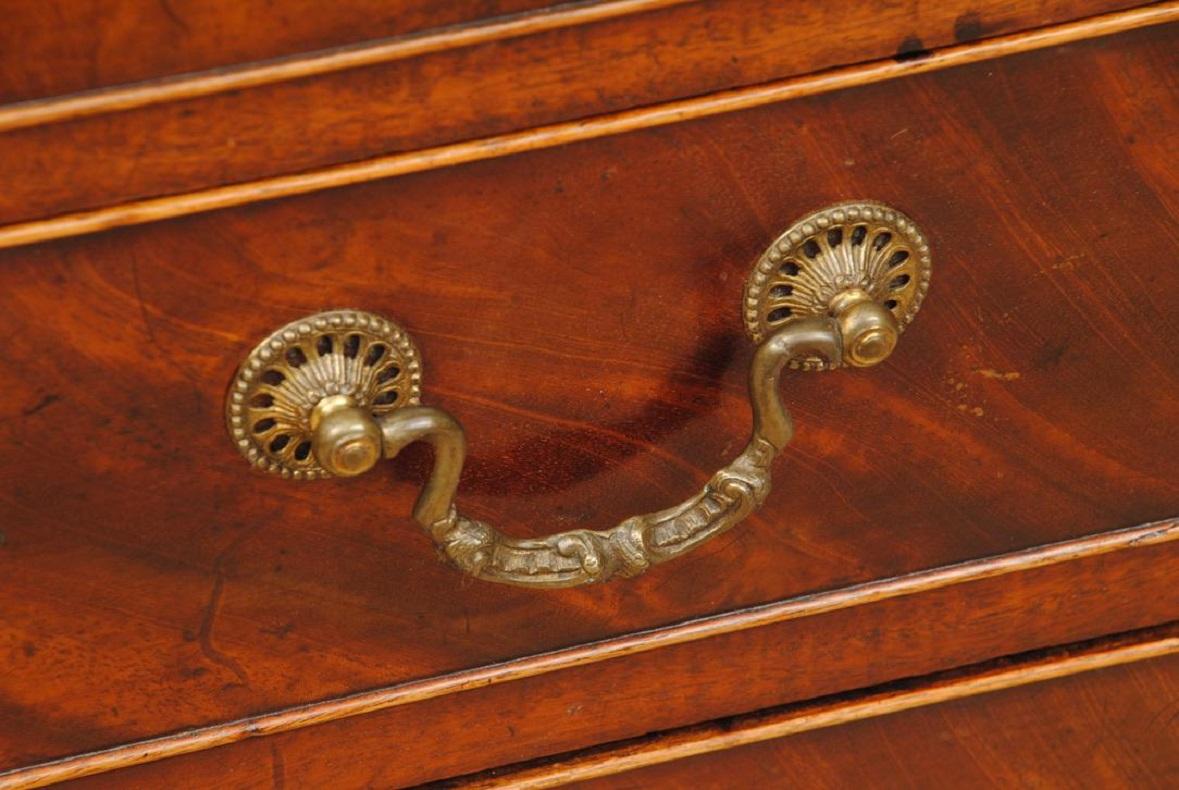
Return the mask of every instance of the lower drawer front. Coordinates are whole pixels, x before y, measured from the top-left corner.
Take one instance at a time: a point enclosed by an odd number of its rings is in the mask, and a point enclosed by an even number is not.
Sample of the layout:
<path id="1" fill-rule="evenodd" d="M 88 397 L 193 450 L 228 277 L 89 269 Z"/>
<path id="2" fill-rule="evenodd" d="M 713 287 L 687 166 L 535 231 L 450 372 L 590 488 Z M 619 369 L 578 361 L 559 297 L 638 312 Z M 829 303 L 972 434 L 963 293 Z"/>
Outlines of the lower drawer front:
<path id="1" fill-rule="evenodd" d="M 641 768 L 572 785 L 584 790 L 645 790 L 658 787 L 728 788 L 733 787 L 878 788 L 1115 787 L 1156 788 L 1175 787 L 1179 780 L 1179 655 L 1163 657 L 962 699 Z"/>

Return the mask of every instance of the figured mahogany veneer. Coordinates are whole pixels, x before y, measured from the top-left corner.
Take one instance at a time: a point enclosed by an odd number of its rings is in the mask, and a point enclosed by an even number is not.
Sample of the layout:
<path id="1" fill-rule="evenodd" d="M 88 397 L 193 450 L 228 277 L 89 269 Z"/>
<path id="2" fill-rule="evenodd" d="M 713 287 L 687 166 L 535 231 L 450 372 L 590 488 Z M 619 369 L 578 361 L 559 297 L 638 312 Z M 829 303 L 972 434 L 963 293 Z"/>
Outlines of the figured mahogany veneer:
<path id="1" fill-rule="evenodd" d="M 314 0 L 172 0 L 163 3 L 144 0 L 18 0 L 5 4 L 5 24 L 0 30 L 0 51 L 24 56 L 0 60 L 0 103 L 32 99 L 114 86 L 195 71 L 229 67 L 248 61 L 305 55 L 307 51 L 361 44 L 374 38 L 422 33 L 443 26 L 467 26 L 503 15 L 513 15 L 559 4 L 556 0 L 449 0 L 443 4 L 430 0 L 334 0 L 330 5 Z"/>
<path id="2" fill-rule="evenodd" d="M 437 676 L 706 616 L 1173 517 L 1179 510 L 1179 315 L 1172 307 L 1179 284 L 1179 196 L 1176 26 L 1158 27 L 713 117 L 367 184 L 0 252 L 0 321 L 5 379 L 0 391 L 0 656 L 0 770 Z M 459 496 L 465 511 L 523 536 L 581 525 L 601 526 L 681 499 L 731 456 L 748 429 L 741 288 L 755 255 L 794 217 L 852 195 L 896 204 L 926 229 L 937 262 L 930 298 L 889 363 L 868 372 L 789 376 L 784 384 L 799 434 L 777 467 L 774 490 L 761 513 L 698 553 L 625 584 L 544 593 L 473 583 L 438 561 L 407 515 L 430 460 L 413 451 L 365 478 L 304 485 L 251 474 L 225 437 L 223 393 L 241 356 L 276 325 L 328 306 L 355 306 L 393 315 L 420 341 L 425 397 L 464 420 L 472 448 Z M 168 771 L 290 770 L 292 778 L 327 780 L 349 766 L 380 785 L 437 779 L 634 735 L 1177 618 L 1174 541 L 1152 543 L 1166 525 L 1137 532 L 1120 550 L 910 601 L 892 600 L 427 699 L 133 769 L 164 778 Z M 401 734 L 397 761 L 387 761 L 390 731 Z M 624 718 L 609 691 L 631 701 Z"/>
<path id="3" fill-rule="evenodd" d="M 685 125 L 267 205 L 3 253 L 4 312 L 15 378 L 3 392 L 6 600 L 13 664 L 5 682 L 24 761 L 579 642 L 707 613 L 1162 517 L 1176 510 L 1176 400 L 1175 316 L 1165 295 L 1179 287 L 1179 272 L 1156 264 L 1176 238 L 1135 229 L 1167 226 L 1176 181 L 1155 156 L 1174 134 L 1172 94 L 1144 76 L 1174 68 L 1173 31 L 1162 29 Z M 806 376 L 788 382 L 800 429 L 766 511 L 709 550 L 628 585 L 544 595 L 467 583 L 433 559 L 428 543 L 404 518 L 425 465 L 419 454 L 365 480 L 305 487 L 249 475 L 222 433 L 220 397 L 239 356 L 275 323 L 326 304 L 367 305 L 396 315 L 421 339 L 428 394 L 467 421 L 474 452 L 462 490 L 466 508 L 520 533 L 615 520 L 696 488 L 745 430 L 745 346 L 737 306 L 748 261 L 783 220 L 846 194 L 872 194 L 922 218 L 941 263 L 933 297 L 891 364 L 871 375 Z M 94 690 L 93 662 L 102 660 L 104 683 Z"/>
<path id="4" fill-rule="evenodd" d="M 854 695 L 672 733 L 533 769 L 445 784 L 449 787 L 479 788 L 508 787 L 527 790 L 559 786 L 590 790 L 663 787 L 731 787 L 735 776 L 745 785 L 840 788 L 859 783 L 873 787 L 930 787 L 991 788 L 1002 786 L 1168 787 L 1179 777 L 1175 700 L 1179 698 L 1179 638 L 1174 628 L 1145 643 L 1081 648 L 1078 652 L 1053 651 L 1040 660 L 1001 661 L 992 667 L 898 685 L 874 694 Z M 600 771 L 612 774 L 593 781 L 571 782 L 572 777 Z M 729 747 L 774 732 L 778 739 L 743 747 Z M 660 764 L 625 773 L 611 772 L 654 759 Z M 671 762 L 670 757 L 705 749 L 708 753 Z"/>
<path id="5" fill-rule="evenodd" d="M 97 784 L 126 782 L 149 787 L 176 784 L 188 776 L 218 776 L 242 787 L 266 784 L 273 775 L 296 785 L 406 786 L 689 724 L 910 677 L 1023 651 L 1179 619 L 1179 596 L 1168 590 L 1179 556 L 1178 533 L 1174 525 L 1142 529 L 963 565 L 957 578 L 934 581 L 942 572 L 884 581 L 634 635 L 484 669 L 317 703 L 31 768 L 10 777 L 14 787 L 98 773 Z M 1095 539 L 1109 550 L 1093 555 Z"/>
<path id="6" fill-rule="evenodd" d="M 711 0 L 707 2 L 624 2 L 617 17 L 600 12 L 614 3 L 589 6 L 595 12 L 581 23 L 551 26 L 553 15 L 587 13 L 556 9 L 520 35 L 513 24 L 503 35 L 466 46 L 469 32 L 455 33 L 455 47 L 447 46 L 447 33 L 421 52 L 416 41 L 385 46 L 386 54 L 363 67 L 329 70 L 310 78 L 297 63 L 278 65 L 276 80 L 256 84 L 256 68 L 187 79 L 162 91 L 174 100 L 159 102 L 159 91 L 149 85 L 127 89 L 94 103 L 70 98 L 0 108 L 0 182 L 0 221 L 6 223 L 283 174 L 507 132 L 883 58 L 918 59 L 931 48 L 1076 19 L 1134 4 L 1109 0 L 1023 0 L 994 4 L 955 0 L 926 5 L 882 4 L 868 0 L 830 5 L 804 0 Z M 118 112 L 148 99 L 148 106 Z M 352 52 L 340 56 L 349 64 L 356 60 Z"/>

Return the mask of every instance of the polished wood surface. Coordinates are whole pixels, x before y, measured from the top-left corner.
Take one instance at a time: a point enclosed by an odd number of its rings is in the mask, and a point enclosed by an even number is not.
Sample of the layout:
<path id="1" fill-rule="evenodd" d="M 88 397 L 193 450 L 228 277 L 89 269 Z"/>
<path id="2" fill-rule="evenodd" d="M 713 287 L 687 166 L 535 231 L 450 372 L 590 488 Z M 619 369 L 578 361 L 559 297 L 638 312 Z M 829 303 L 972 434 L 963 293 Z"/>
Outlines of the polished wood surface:
<path id="1" fill-rule="evenodd" d="M 1174 516 L 1179 501 L 1177 316 L 1170 307 L 1179 271 L 1159 264 L 1178 253 L 1179 183 L 1168 154 L 1176 148 L 1175 27 L 1159 28 L 506 158 L 0 253 L 0 318 L 8 379 L 0 394 L 0 551 L 5 671 L 0 679 L 0 766 L 10 767 L 401 683 L 712 614 Z M 352 305 L 392 314 L 415 334 L 425 354 L 426 400 L 446 406 L 467 424 L 473 452 L 459 496 L 465 510 L 520 535 L 604 524 L 681 499 L 731 455 L 748 430 L 744 378 L 750 352 L 739 323 L 740 288 L 753 258 L 796 215 L 852 195 L 893 202 L 923 224 L 936 254 L 933 294 L 891 362 L 882 369 L 791 377 L 787 397 L 800 426 L 765 511 L 712 547 L 627 584 L 546 594 L 474 584 L 440 563 L 406 516 L 429 459 L 417 451 L 365 479 L 302 486 L 250 475 L 223 434 L 221 398 L 239 357 L 276 324 L 329 305 Z M 997 578 L 923 592 L 920 603 L 894 598 L 458 693 L 448 693 L 134 769 L 161 778 L 172 770 L 282 770 L 311 782 L 352 766 L 377 784 L 434 779 L 665 728 L 1176 617 L 1171 541 Z M 392 765 L 382 760 L 392 731 L 423 739 Z M 633 708 L 621 718 L 602 689 L 620 689 Z M 83 170 L 43 150 L 58 172 Z M 223 179 L 237 179 L 239 162 L 226 158 Z"/>
<path id="2" fill-rule="evenodd" d="M 802 0 L 730 0 L 726 2 L 679 3 L 663 9 L 448 50 L 301 79 L 5 132 L 0 137 L 0 222 L 11 222 L 295 172 L 614 111 L 876 59 L 919 60 L 928 49 L 1087 16 L 1133 4 L 1100 0 L 1029 0 L 991 5 L 962 0 L 917 6 L 866 2 L 831 7 Z M 16 121 L 27 122 L 17 107 Z"/>
<path id="3" fill-rule="evenodd" d="M 813 614 L 756 625 L 756 609 L 575 649 L 572 655 L 555 654 L 545 673 L 528 674 L 550 658 L 542 655 L 454 678 L 444 693 L 432 694 L 449 676 L 305 706 L 33 768 L 10 777 L 15 787 L 104 772 L 142 786 L 168 786 L 192 776 L 214 776 L 242 786 L 266 784 L 274 770 L 295 785 L 401 786 L 458 775 L 740 713 L 897 680 L 1019 652 L 1179 619 L 1179 596 L 1167 590 L 1179 557 L 1179 541 L 1150 545 L 1155 529 L 1127 532 L 1123 550 L 1097 555 L 1083 555 L 1043 567 L 1043 553 L 977 563 L 978 579 L 873 602 L 867 590 L 837 591 L 789 602 Z M 707 632 L 698 640 L 677 643 L 667 638 L 696 623 Z M 986 572 L 1016 562 L 1007 575 L 989 576 Z M 820 604 L 843 597 L 842 607 L 824 610 Z M 397 745 L 396 760 L 388 757 L 391 742 Z M 880 582 L 891 588 L 902 580 Z"/>
<path id="4" fill-rule="evenodd" d="M 0 107 L 0 131 L 118 111 L 317 76 L 405 59 L 429 53 L 496 42 L 562 28 L 571 27 L 675 5 L 690 0 L 610 0 L 606 2 L 573 2 L 545 12 L 513 14 L 495 17 L 480 24 L 448 26 L 422 31 L 418 34 L 373 40 L 356 45 L 317 50 L 290 57 L 242 63 L 225 68 L 187 73 L 170 78 L 133 83 L 61 96 L 47 100 L 18 102 Z"/>
<path id="5" fill-rule="evenodd" d="M 724 751 L 720 751 L 589 781 L 559 784 L 576 790 L 641 790 L 682 787 L 731 788 L 737 776 L 743 786 L 830 788 L 857 786 L 877 788 L 947 787 L 979 789 L 1001 787 L 1170 788 L 1179 783 L 1179 723 L 1176 719 L 1176 702 L 1179 698 L 1179 657 L 1173 655 L 962 699 Z M 521 783 L 522 777 L 504 777 L 505 785 L 520 788 L 558 785 Z M 453 786 L 497 786 L 489 782 Z"/>
<path id="6" fill-rule="evenodd" d="M 675 123 L 878 82 L 970 64 L 1179 20 L 1179 0 L 989 39 L 973 44 L 938 49 L 919 59 L 891 59 L 855 65 L 744 88 L 584 119 L 321 168 L 309 171 L 137 201 L 0 227 L 0 249 L 194 214 L 504 156 Z"/>
<path id="7" fill-rule="evenodd" d="M 401 36 L 447 25 L 457 25 L 557 4 L 552 0 L 449 0 L 445 4 L 424 0 L 334 0 L 330 5 L 312 0 L 180 0 L 6 0 L 1 4 L 5 24 L 0 27 L 0 51 L 7 54 L 0 62 L 0 102 L 7 103 L 117 85 L 270 58 L 299 55 L 307 51 L 356 44 L 384 36 Z"/>
<path id="8" fill-rule="evenodd" d="M 11 765 L 597 639 L 705 614 L 1167 517 L 1179 501 L 1176 320 L 1168 295 L 1179 287 L 1173 220 L 1179 193 L 1167 155 L 1176 137 L 1175 94 L 1160 76 L 1175 72 L 1174 28 L 1156 29 L 594 142 L 0 254 L 0 312 L 11 379 L 0 395 L 4 586 L 0 591 L 13 667 L 2 679 Z M 465 510 L 519 534 L 611 522 L 682 498 L 730 456 L 748 429 L 744 381 L 750 350 L 739 323 L 740 288 L 753 257 L 795 215 L 855 194 L 899 205 L 927 229 L 938 263 L 930 299 L 890 363 L 877 370 L 791 377 L 787 398 L 800 426 L 764 512 L 707 550 L 624 585 L 544 594 L 471 583 L 440 563 L 406 517 L 427 462 L 418 452 L 364 479 L 304 486 L 250 475 L 223 433 L 221 397 L 240 356 L 277 324 L 328 305 L 354 305 L 393 314 L 420 339 L 427 395 L 467 423 L 473 452 L 459 496 Z"/>

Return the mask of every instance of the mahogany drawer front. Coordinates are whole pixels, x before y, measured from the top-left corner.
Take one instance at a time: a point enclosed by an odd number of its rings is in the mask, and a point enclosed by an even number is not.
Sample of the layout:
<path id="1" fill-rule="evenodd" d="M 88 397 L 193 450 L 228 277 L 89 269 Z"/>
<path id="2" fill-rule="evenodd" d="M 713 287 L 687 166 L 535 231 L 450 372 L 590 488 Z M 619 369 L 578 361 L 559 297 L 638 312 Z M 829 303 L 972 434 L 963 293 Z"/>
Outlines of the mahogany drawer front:
<path id="1" fill-rule="evenodd" d="M 933 48 L 969 48 L 974 39 L 1021 33 L 1051 24 L 1087 26 L 1093 14 L 1153 15 L 1131 0 L 947 0 L 926 6 L 856 0 L 835 6 L 804 0 L 612 0 L 553 5 L 540 0 L 450 4 L 435 12 L 437 25 L 467 20 L 461 27 L 424 29 L 389 39 L 357 43 L 356 34 L 375 36 L 419 28 L 422 0 L 401 0 L 373 14 L 373 0 L 346 0 L 302 14 L 288 25 L 258 25 L 258 19 L 281 13 L 281 3 L 217 1 L 166 7 L 140 0 L 104 0 L 98 13 L 111 15 L 101 26 L 87 24 L 87 9 L 55 2 L 21 4 L 0 34 L 0 50 L 14 54 L 10 79 L 0 65 L 0 99 L 87 85 L 106 85 L 104 90 L 0 106 L 0 183 L 0 221 L 6 224 L 119 206 L 129 201 L 218 187 L 478 139 L 744 86 L 753 86 L 871 60 L 881 66 L 920 67 Z M 230 64 L 289 51 L 298 42 L 356 44 L 286 59 Z M 113 85 L 112 81 L 219 66 L 144 84 Z M 63 58 L 66 54 L 84 59 L 81 71 Z M 522 16 L 491 16 L 530 7 Z M 44 19 L 56 20 L 46 42 Z M 23 83 L 39 76 L 43 89 Z M 133 28 L 119 22 L 135 14 Z M 178 31 L 177 16 L 191 25 Z M 177 37 L 190 46 L 167 45 Z"/>
<path id="2" fill-rule="evenodd" d="M 408 36 L 444 26 L 469 24 L 555 5 L 554 0 L 453 0 L 444 4 L 423 0 L 340 0 L 327 6 L 305 0 L 269 3 L 264 0 L 207 0 L 197 3 L 163 4 L 132 0 L 105 0 L 84 4 L 63 0 L 10 3 L 6 10 L 7 25 L 0 35 L 4 51 L 24 55 L 0 67 L 0 102 L 27 100 L 180 75 L 189 72 L 228 67 L 244 62 L 295 56 L 308 52 L 359 44 L 378 37 Z"/>
<path id="3" fill-rule="evenodd" d="M 1176 69 L 1175 27 L 1160 27 L 981 64 L 528 154 L 0 253 L 0 326 L 8 337 L 9 384 L 0 395 L 0 433 L 10 450 L 0 462 L 6 584 L 0 592 L 12 669 L 0 682 L 9 712 L 1 717 L 4 768 L 775 600 L 1166 518 L 1179 510 L 1176 382 L 1179 323 L 1168 298 L 1179 284 L 1173 227 L 1179 178 L 1164 156 L 1176 144 L 1176 99 L 1160 76 Z M 761 513 L 692 557 L 610 586 L 542 593 L 471 582 L 436 560 L 429 542 L 406 518 L 430 459 L 413 450 L 365 478 L 302 485 L 249 473 L 224 432 L 221 404 L 236 364 L 256 341 L 283 322 L 329 306 L 362 306 L 394 316 L 416 336 L 423 354 L 425 401 L 443 404 L 466 423 L 472 451 L 459 496 L 465 510 L 520 535 L 611 523 L 682 499 L 732 456 L 749 429 L 745 379 L 751 353 L 740 323 L 741 288 L 756 254 L 797 215 L 848 197 L 873 197 L 904 209 L 929 235 L 936 266 L 930 298 L 889 364 L 867 371 L 791 377 L 785 387 L 799 428 Z"/>
<path id="4" fill-rule="evenodd" d="M 111 0 L 82 4 L 66 0 L 8 3 L 5 28 L 0 33 L 0 49 L 22 56 L 0 67 L 0 102 L 41 98 L 265 60 L 390 43 L 449 33 L 453 40 L 490 25 L 526 32 L 587 24 L 599 19 L 621 19 L 640 27 L 655 10 L 671 9 L 658 20 L 667 28 L 691 14 L 675 13 L 686 0 L 628 0 L 564 4 L 551 0 L 453 0 L 444 4 L 421 0 L 338 0 L 329 8 L 309 1 L 221 0 L 165 5 L 139 0 Z M 900 40 L 907 36 L 928 47 L 1076 19 L 1136 5 L 1125 0 L 1052 0 L 1048 2 L 947 2 L 936 8 L 896 7 L 867 2 L 845 3 L 838 18 L 823 8 L 797 0 L 773 3 L 750 0 L 697 3 L 714 28 L 710 39 L 728 44 L 744 60 L 750 60 L 750 45 L 762 33 L 794 33 L 841 21 L 840 37 L 862 45 L 864 36 Z M 800 36 L 793 48 L 814 49 L 837 46 L 833 36 Z M 679 48 L 699 46 L 700 36 L 681 38 Z M 622 40 L 610 53 L 622 54 L 631 43 Z M 876 19 L 875 31 L 869 29 L 871 17 Z"/>
<path id="5" fill-rule="evenodd" d="M 763 786 L 798 785 L 817 788 L 841 788 L 857 783 L 876 788 L 946 787 L 985 788 L 1008 786 L 1167 788 L 1179 781 L 1179 734 L 1174 717 L 1175 701 L 1179 696 L 1179 656 L 1169 656 L 948 702 L 677 761 L 564 786 L 586 790 L 614 790 L 690 786 L 705 788 L 732 787 L 733 778 Z"/>
<path id="6" fill-rule="evenodd" d="M 786 723 L 817 708 L 838 716 L 849 712 L 839 701 L 875 707 L 876 689 L 917 684 L 917 693 L 940 674 L 958 677 L 960 668 L 980 662 L 1016 672 L 1017 682 L 1026 682 L 1026 665 L 1012 664 L 1010 655 L 1060 645 L 1134 630 L 1128 647 L 1140 661 L 1142 644 L 1175 645 L 1175 635 L 1143 636 L 1142 627 L 1175 618 L 1175 594 L 1167 594 L 1179 556 L 1179 524 L 1170 525 L 1170 540 L 1151 546 L 1167 529 L 1128 535 L 1120 550 L 1094 555 L 1075 545 L 1053 562 L 1041 551 L 966 568 L 974 572 L 940 588 L 919 577 L 883 582 L 884 589 L 859 589 L 851 602 L 821 595 L 588 647 L 587 651 L 558 653 L 507 663 L 439 688 L 433 679 L 258 716 L 30 769 L 16 779 L 43 781 L 83 776 L 99 786 L 170 786 L 209 776 L 228 786 L 266 786 L 277 777 L 294 786 L 400 787 L 486 772 L 512 780 L 532 775 L 599 776 L 635 749 L 662 757 L 668 739 L 700 743 L 694 729 L 732 731 L 739 725 L 726 717 L 750 712 L 755 725 L 765 725 L 765 707 L 786 705 Z M 537 770 L 511 764 L 536 759 Z M 562 771 L 567 762 L 582 771 Z"/>

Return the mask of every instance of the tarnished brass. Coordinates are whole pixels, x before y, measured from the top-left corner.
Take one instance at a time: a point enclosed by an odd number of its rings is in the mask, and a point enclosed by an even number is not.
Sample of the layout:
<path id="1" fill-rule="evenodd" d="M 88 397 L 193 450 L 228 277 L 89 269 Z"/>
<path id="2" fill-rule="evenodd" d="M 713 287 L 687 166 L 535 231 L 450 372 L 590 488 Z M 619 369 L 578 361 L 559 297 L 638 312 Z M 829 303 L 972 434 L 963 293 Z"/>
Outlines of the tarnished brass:
<path id="1" fill-rule="evenodd" d="M 899 337 L 898 323 L 891 311 L 878 303 L 862 288 L 851 288 L 836 295 L 831 301 L 830 312 L 837 318 L 841 334 L 845 339 L 843 360 L 849 364 L 859 367 L 871 366 L 885 359 L 894 349 Z"/>
<path id="2" fill-rule="evenodd" d="M 301 480 L 364 472 L 360 445 L 343 451 L 337 463 L 320 451 L 312 452 L 317 423 L 345 405 L 380 416 L 407 405 L 418 405 L 420 396 L 420 364 L 417 351 L 410 337 L 392 322 L 371 314 L 354 310 L 332 310 L 293 322 L 274 332 L 253 350 L 239 369 L 227 399 L 226 414 L 229 431 L 240 452 L 257 468 Z M 329 428 L 341 425 L 339 416 L 328 421 Z"/>
<path id="3" fill-rule="evenodd" d="M 791 366 L 815 369 L 835 367 L 843 363 L 854 365 L 873 364 L 857 362 L 890 351 L 900 333 L 916 314 L 927 291 L 930 277 L 930 253 L 926 240 L 913 221 L 899 211 L 872 200 L 836 204 L 803 217 L 788 228 L 763 254 L 746 284 L 744 317 L 747 332 L 755 342 L 761 342 L 779 328 L 798 318 L 844 314 L 848 320 L 878 322 L 879 332 L 863 336 L 864 347 L 841 359 L 824 360 L 814 356 L 791 360 Z M 847 301 L 874 302 L 893 316 L 891 325 L 877 308 L 848 311 Z"/>
<path id="4" fill-rule="evenodd" d="M 369 411 L 359 407 L 351 395 L 330 395 L 320 400 L 312 410 L 309 420 L 309 426 L 312 432 L 312 453 L 325 469 L 334 474 L 346 477 L 359 475 L 371 469 L 381 457 L 383 437 L 381 429 Z"/>
<path id="5" fill-rule="evenodd" d="M 778 393 L 780 376 L 787 364 L 810 369 L 875 365 L 890 355 L 905 324 L 913 318 L 928 285 L 930 258 L 924 238 L 909 219 L 879 203 L 845 203 L 812 214 L 783 234 L 759 261 L 747 287 L 746 326 L 759 344 L 752 361 L 749 382 L 753 419 L 752 437 L 734 461 L 716 473 L 702 491 L 675 507 L 627 519 L 610 530 L 572 530 L 537 539 L 514 538 L 457 512 L 454 503 L 465 455 L 465 435 L 459 423 L 443 409 L 418 406 L 420 366 L 414 344 L 402 330 L 386 319 L 356 310 L 317 314 L 280 329 L 256 348 L 241 367 L 227 402 L 228 427 L 241 452 L 258 467 L 296 478 L 357 475 L 416 441 L 427 441 L 434 446 L 434 467 L 412 514 L 455 565 L 478 578 L 522 586 L 565 587 L 636 575 L 683 553 L 734 526 L 762 503 L 770 491 L 770 465 L 793 437 L 793 422 Z"/>

